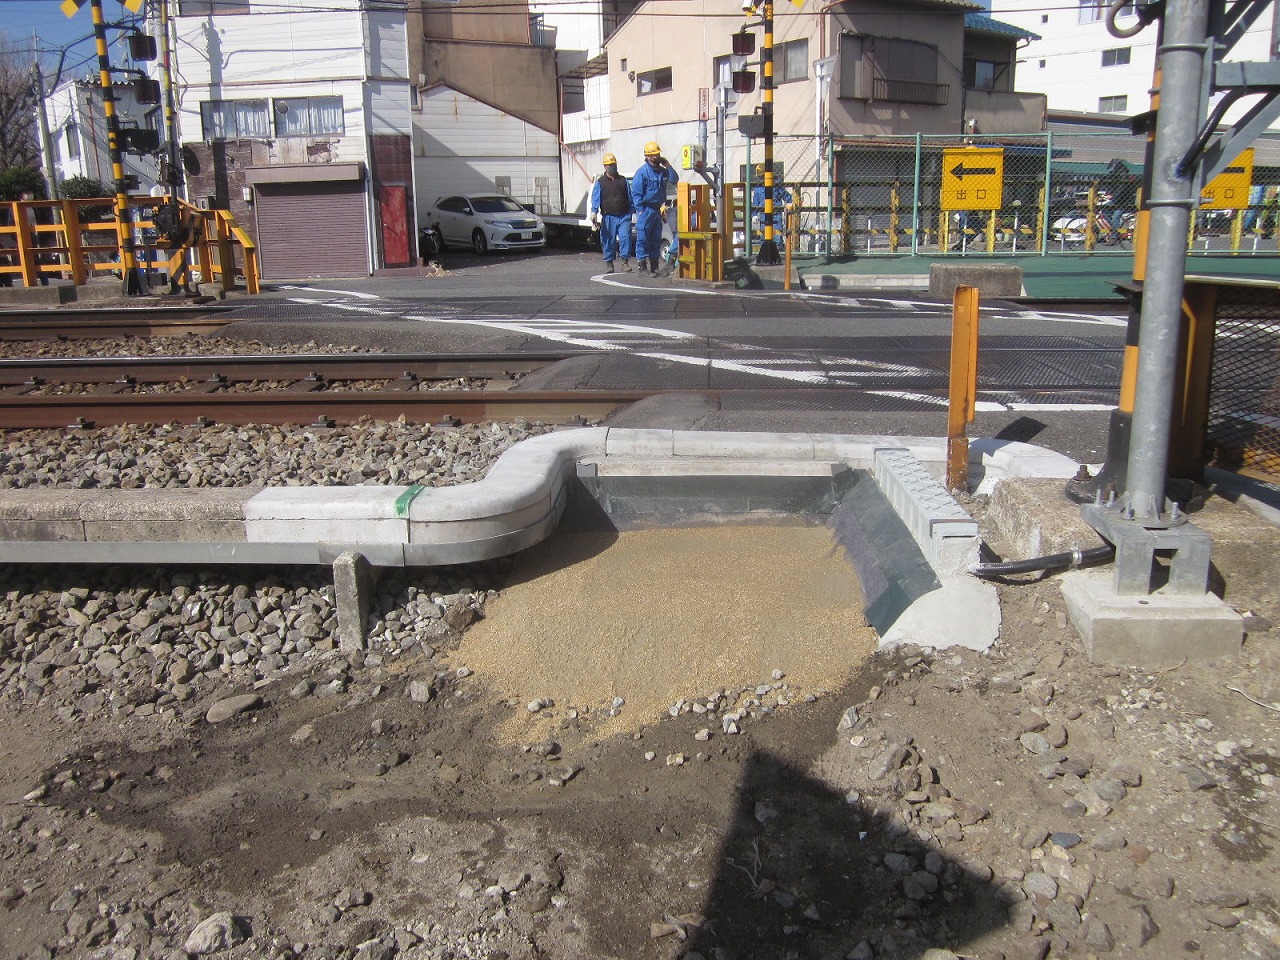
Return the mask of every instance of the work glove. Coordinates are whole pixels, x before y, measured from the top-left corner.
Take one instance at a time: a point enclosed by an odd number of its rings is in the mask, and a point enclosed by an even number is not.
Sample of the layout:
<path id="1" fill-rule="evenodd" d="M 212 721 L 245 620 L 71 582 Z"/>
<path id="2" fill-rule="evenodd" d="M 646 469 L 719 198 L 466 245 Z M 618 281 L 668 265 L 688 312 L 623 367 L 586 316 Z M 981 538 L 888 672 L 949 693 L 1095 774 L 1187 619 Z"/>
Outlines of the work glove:
<path id="1" fill-rule="evenodd" d="M 599 212 L 593 212 L 591 216 L 591 221 L 593 225 L 598 228 L 601 223 L 601 217 Z"/>

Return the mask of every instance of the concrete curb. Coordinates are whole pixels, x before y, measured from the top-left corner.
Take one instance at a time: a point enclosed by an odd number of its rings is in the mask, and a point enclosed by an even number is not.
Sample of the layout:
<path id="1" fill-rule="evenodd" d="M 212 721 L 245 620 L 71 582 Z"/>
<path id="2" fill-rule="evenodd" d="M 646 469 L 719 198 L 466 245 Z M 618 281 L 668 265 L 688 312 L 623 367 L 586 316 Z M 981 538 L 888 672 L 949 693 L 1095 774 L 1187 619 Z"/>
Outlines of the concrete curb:
<path id="1" fill-rule="evenodd" d="M 905 470 L 913 474 L 899 500 L 949 498 L 941 486 L 919 493 L 945 471 L 945 441 L 939 438 L 585 428 L 525 440 L 503 454 L 483 480 L 454 487 L 285 487 L 261 489 L 55 490 L 0 490 L 0 538 L 8 562 L 46 562 L 331 563 L 348 550 L 360 552 L 375 566 L 426 565 L 474 561 L 504 555 L 537 543 L 552 531 L 567 502 L 567 484 L 581 461 L 603 467 L 644 460 L 650 475 L 713 474 L 718 463 L 735 475 L 804 474 L 803 464 L 836 463 L 875 472 L 878 450 L 904 450 L 897 466 L 880 465 L 879 483 Z M 970 469 L 982 493 L 1003 477 L 1072 476 L 1077 464 L 1048 450 L 1022 443 L 984 440 L 970 444 Z M 931 529 L 944 520 L 964 521 L 953 500 L 945 516 L 907 521 Z M 932 532 L 919 542 L 927 553 L 939 557 Z M 948 576 L 960 562 L 954 554 L 939 570 Z"/>

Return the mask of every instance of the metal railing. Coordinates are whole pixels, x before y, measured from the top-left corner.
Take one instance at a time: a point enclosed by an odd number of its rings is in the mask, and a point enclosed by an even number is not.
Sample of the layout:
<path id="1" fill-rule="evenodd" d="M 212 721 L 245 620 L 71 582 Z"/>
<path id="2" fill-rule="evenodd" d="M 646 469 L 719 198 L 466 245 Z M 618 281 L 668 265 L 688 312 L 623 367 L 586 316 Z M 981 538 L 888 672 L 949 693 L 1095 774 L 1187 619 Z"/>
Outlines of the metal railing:
<path id="1" fill-rule="evenodd" d="M 19 201 L 0 204 L 0 286 L 18 284 L 29 287 L 59 281 L 82 285 L 99 276 L 119 276 L 122 255 L 110 198 Z M 173 205 L 167 197 L 129 197 L 137 262 L 145 277 L 189 280 L 195 274 L 202 283 L 219 283 L 227 293 L 241 283 L 246 293 L 257 294 L 261 286 L 256 244 L 227 211 L 199 209 L 179 200 Z M 177 209 L 164 231 L 157 229 L 157 211 Z"/>
<path id="2" fill-rule="evenodd" d="M 783 136 L 774 137 L 774 180 L 799 197 L 800 253 L 876 255 L 927 254 L 931 256 L 1027 256 L 1053 254 L 1123 254 L 1131 250 L 1135 215 L 1141 203 L 1144 139 L 1123 133 L 1051 133 L 998 137 L 928 136 L 835 138 Z M 1189 238 L 1191 254 L 1280 255 L 1280 160 L 1266 161 L 1260 149 L 1244 204 L 1233 210 L 1200 208 L 1192 222 Z M 980 208 L 958 210 L 954 176 L 957 160 L 969 148 L 999 151 L 993 190 Z M 758 143 L 753 143 L 746 164 L 748 175 L 763 156 Z M 753 229 L 748 249 L 760 242 L 759 211 L 753 210 Z M 748 196 L 757 183 L 747 183 Z"/>

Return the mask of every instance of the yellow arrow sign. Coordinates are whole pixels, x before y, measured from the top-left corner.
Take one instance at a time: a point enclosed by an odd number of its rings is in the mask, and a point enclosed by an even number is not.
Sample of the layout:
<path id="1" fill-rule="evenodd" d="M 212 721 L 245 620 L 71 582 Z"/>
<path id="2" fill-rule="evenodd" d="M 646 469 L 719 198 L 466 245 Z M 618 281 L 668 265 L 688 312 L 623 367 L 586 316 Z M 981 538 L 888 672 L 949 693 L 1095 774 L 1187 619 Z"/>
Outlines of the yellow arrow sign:
<path id="1" fill-rule="evenodd" d="M 87 0 L 61 0 L 60 9 L 67 18 L 73 18 L 84 5 Z M 138 13 L 142 8 L 144 0 L 121 0 L 121 4 L 133 13 Z"/>
<path id="2" fill-rule="evenodd" d="M 943 150 L 943 157 L 940 202 L 941 209 L 966 211 L 999 209 L 1002 205 L 1003 177 L 1003 148 L 966 147 Z"/>
<path id="3" fill-rule="evenodd" d="M 1250 147 L 1242 151 L 1231 165 L 1223 169 L 1202 191 L 1200 202 L 1201 209 L 1234 209 L 1248 206 L 1253 177 L 1254 159 L 1254 148 Z"/>

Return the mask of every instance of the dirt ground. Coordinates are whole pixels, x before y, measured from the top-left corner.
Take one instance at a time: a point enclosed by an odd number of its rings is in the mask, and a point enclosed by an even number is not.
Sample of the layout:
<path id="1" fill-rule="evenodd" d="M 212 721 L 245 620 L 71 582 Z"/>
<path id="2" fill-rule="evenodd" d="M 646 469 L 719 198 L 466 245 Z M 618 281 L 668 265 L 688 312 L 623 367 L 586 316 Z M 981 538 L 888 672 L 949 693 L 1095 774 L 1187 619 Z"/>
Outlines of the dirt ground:
<path id="1" fill-rule="evenodd" d="M 1241 657 L 1150 672 L 1089 664 L 1067 620 L 1056 580 L 1001 585 L 1001 638 L 987 654 L 909 648 L 871 656 L 868 629 L 828 605 L 841 578 L 821 537 L 797 541 L 740 531 L 716 542 L 718 552 L 665 562 L 655 540 L 619 563 L 617 538 L 552 540 L 508 565 L 481 622 L 401 657 L 315 656 L 308 670 L 317 688 L 337 678 L 334 694 L 294 697 L 298 673 L 259 685 L 210 682 L 168 709 L 142 712 L 122 691 L 98 690 L 95 710 L 75 709 L 77 692 L 28 703 L 11 691 L 0 702 L 0 956 L 16 958 L 451 958 L 587 960 L 693 958 L 1043 958 L 1131 957 L 1280 958 L 1280 911 L 1275 866 L 1279 692 L 1274 567 L 1240 571 L 1248 586 L 1228 598 L 1251 617 Z M 699 622 L 725 625 L 718 642 L 735 656 L 717 664 L 689 635 Z M 257 694 L 256 707 L 210 723 L 208 708 L 234 694 Z M 720 591 L 751 547 L 760 566 L 745 592 Z M 593 573 L 568 578 L 569 565 L 591 561 Z M 576 666 L 600 682 L 575 686 Z"/>

